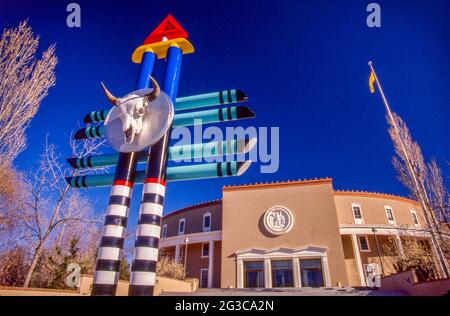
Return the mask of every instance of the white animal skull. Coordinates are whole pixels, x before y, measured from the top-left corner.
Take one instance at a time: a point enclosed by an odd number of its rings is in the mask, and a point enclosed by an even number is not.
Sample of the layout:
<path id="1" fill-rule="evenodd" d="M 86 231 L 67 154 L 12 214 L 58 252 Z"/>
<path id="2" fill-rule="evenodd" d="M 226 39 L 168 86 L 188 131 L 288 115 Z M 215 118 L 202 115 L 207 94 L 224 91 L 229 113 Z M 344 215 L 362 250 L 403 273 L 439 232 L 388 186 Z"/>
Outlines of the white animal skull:
<path id="1" fill-rule="evenodd" d="M 122 98 L 116 98 L 110 93 L 102 83 L 101 84 L 105 92 L 107 99 L 115 106 L 119 106 L 125 114 L 123 122 L 123 130 L 126 144 L 131 144 L 137 135 L 141 133 L 143 124 L 142 120 L 146 110 L 146 106 L 160 95 L 160 88 L 155 79 L 150 76 L 154 88 L 149 94 L 147 89 L 138 90 L 131 93 Z"/>

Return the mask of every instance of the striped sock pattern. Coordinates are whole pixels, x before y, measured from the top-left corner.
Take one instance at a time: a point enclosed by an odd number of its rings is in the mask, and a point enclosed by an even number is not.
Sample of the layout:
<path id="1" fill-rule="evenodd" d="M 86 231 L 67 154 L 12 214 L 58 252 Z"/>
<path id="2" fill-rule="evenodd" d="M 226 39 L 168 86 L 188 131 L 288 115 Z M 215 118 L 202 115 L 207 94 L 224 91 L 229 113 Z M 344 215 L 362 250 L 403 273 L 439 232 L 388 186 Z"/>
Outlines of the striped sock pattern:
<path id="1" fill-rule="evenodd" d="M 102 239 L 100 245 L 97 261 L 93 287 L 91 295 L 103 295 L 114 296 L 116 293 L 117 285 L 120 273 L 120 267 L 124 255 L 123 250 L 133 185 L 136 177 L 136 169 L 138 157 L 138 153 L 133 152 L 129 153 L 120 153 L 118 159 L 108 207 Z M 148 76 L 152 73 L 155 59 L 155 54 L 150 51 L 145 51 L 142 57 L 136 89 L 146 88 L 148 85 Z M 75 139 L 92 138 L 102 137 L 105 133 L 104 125 L 102 124 L 95 127 L 87 127 L 76 132 Z M 85 118 L 85 121 L 104 121 L 106 117 L 106 111 L 91 112 L 89 116 Z M 90 164 L 89 160 L 85 163 Z"/>
<path id="2" fill-rule="evenodd" d="M 143 192 L 140 210 L 131 271 L 129 295 L 136 296 L 152 296 L 156 279 L 156 266 L 158 259 L 158 248 L 161 228 L 160 228 L 163 209 L 163 205 L 166 185 L 165 181 L 159 178 L 148 178 L 144 181 Z"/>
<path id="3" fill-rule="evenodd" d="M 153 296 L 156 279 L 156 267 L 158 259 L 158 250 L 160 234 L 160 227 L 165 193 L 166 183 L 167 160 L 168 156 L 171 127 L 163 137 L 150 148 L 148 157 L 138 224 L 130 279 L 129 296 Z M 163 87 L 163 91 L 167 93 L 174 103 L 177 92 L 180 68 L 182 56 L 180 48 L 176 46 L 171 46 L 167 51 L 166 73 Z"/>
<path id="4" fill-rule="evenodd" d="M 108 206 L 105 219 L 103 232 L 98 253 L 95 271 L 92 291 L 91 295 L 96 296 L 115 296 L 120 272 L 121 261 L 124 255 L 123 251 L 127 224 L 129 215 L 129 211 L 135 177 L 136 162 L 137 162 L 136 154 L 131 153 L 129 154 L 120 154 L 116 173 L 111 190 Z"/>
<path id="5" fill-rule="evenodd" d="M 110 198 L 104 225 L 104 229 L 97 258 L 96 269 L 94 277 L 94 283 L 92 295 L 115 295 L 117 284 L 119 277 L 121 262 L 123 258 L 123 249 L 127 223 L 129 214 L 130 199 L 132 194 L 132 190 L 131 186 L 121 184 L 120 183 L 112 186 Z"/>

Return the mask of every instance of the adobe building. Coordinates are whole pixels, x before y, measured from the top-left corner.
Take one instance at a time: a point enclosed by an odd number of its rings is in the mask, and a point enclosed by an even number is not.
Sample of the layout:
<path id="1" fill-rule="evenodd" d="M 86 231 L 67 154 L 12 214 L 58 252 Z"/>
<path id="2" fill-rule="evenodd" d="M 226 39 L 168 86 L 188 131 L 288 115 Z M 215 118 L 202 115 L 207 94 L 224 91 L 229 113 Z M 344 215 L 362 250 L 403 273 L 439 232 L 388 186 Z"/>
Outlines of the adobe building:
<path id="1" fill-rule="evenodd" d="M 383 246 L 391 238 L 402 252 L 402 237 L 413 236 L 422 240 L 425 245 L 429 244 L 424 215 L 417 202 L 406 198 L 385 194 L 376 193 L 333 190 L 332 179 L 327 179 L 282 182 L 223 187 L 223 199 L 203 203 L 174 211 L 163 217 L 160 247 L 162 255 L 171 255 L 186 266 L 187 277 L 200 279 L 200 287 L 244 288 L 259 287 L 271 288 L 276 287 L 360 286 L 373 286 L 374 276 L 387 275 L 394 272 L 392 258 L 387 255 Z"/>

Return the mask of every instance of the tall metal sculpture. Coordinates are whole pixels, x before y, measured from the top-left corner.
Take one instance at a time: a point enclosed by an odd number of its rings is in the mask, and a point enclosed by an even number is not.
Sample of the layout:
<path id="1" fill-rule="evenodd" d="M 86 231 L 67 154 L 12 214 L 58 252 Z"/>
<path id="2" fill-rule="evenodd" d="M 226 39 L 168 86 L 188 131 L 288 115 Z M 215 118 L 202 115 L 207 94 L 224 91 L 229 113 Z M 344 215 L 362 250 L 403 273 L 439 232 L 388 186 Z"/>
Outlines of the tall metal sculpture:
<path id="1" fill-rule="evenodd" d="M 68 158 L 69 165 L 77 169 L 116 165 L 115 174 L 86 175 L 66 178 L 67 182 L 74 188 L 112 186 L 97 260 L 92 295 L 115 295 L 119 278 L 120 266 L 124 255 L 123 248 L 132 192 L 135 183 L 143 183 L 142 196 L 132 262 L 129 292 L 130 296 L 144 296 L 153 295 L 155 283 L 161 222 L 167 181 L 187 180 L 242 175 L 248 168 L 252 161 L 236 161 L 167 167 L 168 161 L 242 153 L 250 151 L 256 143 L 256 138 L 235 139 L 219 142 L 169 147 L 169 143 L 172 127 L 232 121 L 254 117 L 254 113 L 247 107 L 241 106 L 177 113 L 173 112 L 230 104 L 247 101 L 246 94 L 239 90 L 229 90 L 181 98 L 177 98 L 177 93 L 182 59 L 182 55 L 193 53 L 194 49 L 187 39 L 188 35 L 173 17 L 169 15 L 146 39 L 143 45 L 137 48 L 132 55 L 133 62 L 141 64 L 136 85 L 136 90 L 121 98 L 116 97 L 102 84 L 106 97 L 114 108 L 89 113 L 83 121 L 88 124 L 99 124 L 81 129 L 75 135 L 75 139 L 91 139 L 105 136 L 112 147 L 120 153 L 116 154 Z M 166 60 L 165 76 L 161 89 L 157 80 L 151 77 L 156 59 Z M 137 164 L 146 162 L 146 170 L 137 171 Z M 154 88 L 148 88 L 151 82 Z"/>

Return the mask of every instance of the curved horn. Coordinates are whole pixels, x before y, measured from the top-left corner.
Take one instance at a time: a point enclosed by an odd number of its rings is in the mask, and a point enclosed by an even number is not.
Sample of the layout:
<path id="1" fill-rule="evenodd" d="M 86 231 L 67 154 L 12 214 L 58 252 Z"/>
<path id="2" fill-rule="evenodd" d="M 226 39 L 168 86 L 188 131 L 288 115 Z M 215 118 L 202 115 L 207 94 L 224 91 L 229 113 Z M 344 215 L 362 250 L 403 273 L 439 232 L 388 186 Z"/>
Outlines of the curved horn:
<path id="1" fill-rule="evenodd" d="M 151 76 L 149 76 L 150 80 L 151 80 L 154 87 L 153 91 L 150 93 L 146 95 L 146 96 L 150 102 L 160 95 L 161 89 L 160 91 L 160 87 L 156 80 Z"/>
<path id="2" fill-rule="evenodd" d="M 117 105 L 118 98 L 117 98 L 111 94 L 102 82 L 100 83 L 104 91 L 107 98 L 110 102 L 113 105 Z"/>

